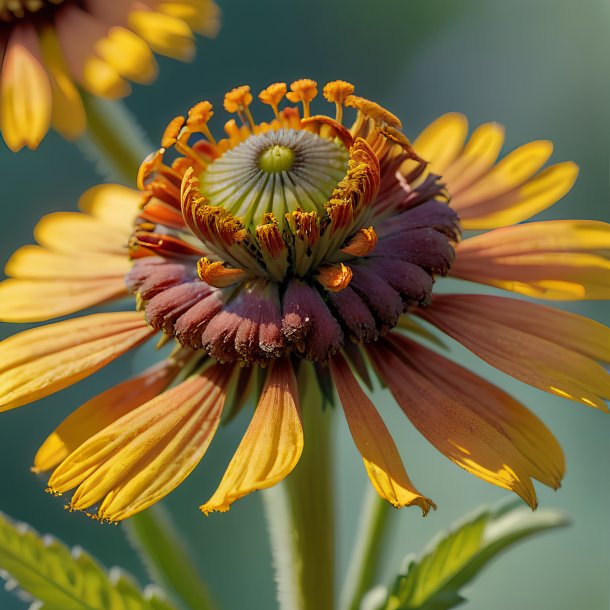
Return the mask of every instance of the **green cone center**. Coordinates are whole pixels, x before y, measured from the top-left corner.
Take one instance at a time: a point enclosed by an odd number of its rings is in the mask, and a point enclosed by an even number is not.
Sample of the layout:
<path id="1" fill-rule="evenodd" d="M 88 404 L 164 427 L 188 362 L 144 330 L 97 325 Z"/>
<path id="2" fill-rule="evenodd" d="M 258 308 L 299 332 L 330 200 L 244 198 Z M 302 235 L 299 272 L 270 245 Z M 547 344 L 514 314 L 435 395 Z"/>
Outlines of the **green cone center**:
<path id="1" fill-rule="evenodd" d="M 234 215 L 243 219 L 247 226 L 255 226 L 264 222 L 265 213 L 273 213 L 281 228 L 285 222 L 285 214 L 299 209 L 305 212 L 322 212 L 339 182 L 347 175 L 349 152 L 340 141 L 321 137 L 305 130 L 281 129 L 253 136 L 212 162 L 200 176 L 200 188 L 209 205 L 223 207 Z"/>

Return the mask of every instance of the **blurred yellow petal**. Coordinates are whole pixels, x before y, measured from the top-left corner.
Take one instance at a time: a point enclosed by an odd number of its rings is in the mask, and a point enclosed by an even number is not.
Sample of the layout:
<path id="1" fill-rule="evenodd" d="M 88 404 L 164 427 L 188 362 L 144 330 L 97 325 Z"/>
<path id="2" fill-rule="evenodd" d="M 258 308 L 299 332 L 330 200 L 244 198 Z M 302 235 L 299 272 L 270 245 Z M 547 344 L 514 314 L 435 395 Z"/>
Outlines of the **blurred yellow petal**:
<path id="1" fill-rule="evenodd" d="M 79 252 L 76 259 L 74 253 L 60 253 L 47 250 L 39 246 L 29 245 L 20 248 L 12 255 L 5 267 L 5 273 L 9 276 L 21 279 L 38 279 L 42 280 L 61 279 L 77 279 L 92 280 L 98 278 L 122 278 L 131 269 L 132 263 L 125 255 L 103 254 Z"/>
<path id="2" fill-rule="evenodd" d="M 205 514 L 215 511 L 227 511 L 233 502 L 253 491 L 273 486 L 285 478 L 296 466 L 303 450 L 303 434 L 296 379 L 289 359 L 278 359 L 270 366 L 264 388 L 249 426 L 214 495 L 200 508 Z"/>
<path id="3" fill-rule="evenodd" d="M 545 169 L 532 179 L 519 188 L 477 205 L 463 207 L 458 210 L 462 227 L 466 229 L 488 229 L 512 225 L 528 219 L 552 205 L 569 192 L 574 184 L 579 172 L 578 166 L 571 162 L 564 162 Z"/>
<path id="4" fill-rule="evenodd" d="M 33 471 L 40 472 L 51 470 L 58 465 L 86 441 L 120 418 L 163 392 L 179 371 L 167 360 L 150 368 L 139 375 L 125 381 L 107 390 L 85 403 L 68 416 L 44 442 L 35 456 Z"/>
<path id="5" fill-rule="evenodd" d="M 40 51 L 37 35 L 32 25 L 22 24 L 12 29 L 4 56 L 0 77 L 0 121 L 3 137 L 8 147 L 15 152 L 26 146 L 34 150 L 48 131 L 51 120 L 52 96 L 48 75 L 41 63 Z"/>
<path id="6" fill-rule="evenodd" d="M 195 51 L 194 37 L 188 25 L 181 19 L 149 10 L 137 10 L 130 13 L 129 18 L 129 26 L 150 45 L 153 51 L 177 59 L 186 61 L 192 59 Z"/>
<path id="7" fill-rule="evenodd" d="M 130 411 L 86 441 L 63 461 L 50 478 L 49 486 L 52 491 L 62 493 L 78 486 L 69 505 L 74 509 L 83 511 L 99 503 L 98 518 L 114 521 L 122 520 L 146 508 L 164 497 L 186 478 L 203 457 L 219 424 L 226 395 L 226 385 L 230 375 L 229 367 L 213 365 L 201 373 Z"/>
<path id="8" fill-rule="evenodd" d="M 454 195 L 469 186 L 490 169 L 499 156 L 504 140 L 504 127 L 496 123 L 487 123 L 478 127 L 472 134 L 464 150 L 445 170 L 442 177 L 450 193 Z"/>
<path id="9" fill-rule="evenodd" d="M 159 11 L 168 15 L 182 20 L 186 23 L 195 31 L 209 37 L 215 37 L 220 29 L 220 11 L 217 5 L 211 0 L 180 0 L 178 1 L 162 1 L 157 4 L 155 8 Z"/>
<path id="10" fill-rule="evenodd" d="M 463 370 L 466 390 L 462 391 L 459 376 L 450 384 L 446 371 L 455 365 L 411 341 L 391 332 L 388 338 L 370 346 L 368 351 L 380 376 L 388 386 L 397 402 L 413 424 L 426 439 L 450 460 L 474 475 L 497 486 L 514 491 L 532 507 L 537 505 L 536 494 L 530 477 L 536 474 L 556 487 L 563 472 L 563 463 L 560 450 L 553 444 L 550 448 L 555 458 L 544 457 L 532 446 L 531 441 L 519 440 L 522 449 L 527 449 L 528 458 L 521 454 L 516 447 L 514 433 L 521 434 L 516 428 L 525 421 L 521 408 L 517 413 L 514 403 L 506 404 L 506 395 L 498 402 L 499 395 L 489 386 L 484 386 L 472 375 Z M 547 430 L 540 440 L 552 438 Z M 538 465 L 532 464 L 531 460 L 538 460 Z M 512 439 L 509 430 L 513 432 Z"/>
<path id="11" fill-rule="evenodd" d="M 539 298 L 554 299 L 610 299 L 610 224 L 597 221 L 558 221 L 535 222 L 497 229 L 463 241 L 456 248 L 456 260 L 450 271 L 452 276 L 467 280 L 490 285 Z"/>
<path id="12" fill-rule="evenodd" d="M 119 99 L 128 95 L 131 91 L 131 87 L 110 64 L 96 57 L 91 57 L 85 61 L 82 81 L 83 87 L 93 94 L 111 100 Z"/>
<path id="13" fill-rule="evenodd" d="M 45 65 L 49 73 L 52 90 L 52 126 L 66 138 L 72 140 L 78 138 L 86 128 L 86 117 L 83 103 L 79 93 L 68 72 L 56 34 L 52 27 L 44 27 L 40 33 L 40 44 Z"/>
<path id="14" fill-rule="evenodd" d="M 117 232 L 114 228 L 103 223 L 89 215 L 76 212 L 56 212 L 45 216 L 39 221 L 34 230 L 34 235 L 38 243 L 43 246 L 61 253 L 94 252 L 127 255 L 127 235 Z"/>
<path id="15" fill-rule="evenodd" d="M 590 335 L 601 332 L 601 340 L 608 337 L 608 330 L 593 322 L 588 325 L 584 318 L 572 323 L 571 337 L 562 337 L 563 326 L 560 322 L 553 335 L 552 329 L 542 323 L 538 325 L 534 321 L 545 316 L 545 310 L 539 311 L 536 304 L 510 299 L 510 306 L 496 305 L 502 297 L 475 295 L 440 295 L 434 298 L 430 309 L 418 311 L 419 315 L 462 344 L 494 367 L 523 382 L 548 392 L 580 403 L 608 411 L 604 399 L 610 399 L 610 374 L 591 355 L 600 355 L 596 347 L 592 353 L 590 345 L 597 342 Z M 574 335 L 574 326 L 585 334 L 582 339 L 582 348 Z M 567 328 L 570 328 L 569 315 L 553 317 L 558 323 L 563 316 Z M 606 346 L 604 361 L 610 361 L 610 347 Z M 520 321 L 528 317 L 532 323 L 521 325 Z"/>
<path id="16" fill-rule="evenodd" d="M 135 218 L 139 211 L 143 196 L 141 191 L 117 184 L 99 184 L 87 190 L 79 200 L 79 208 L 84 212 L 93 216 L 104 224 L 126 236 L 130 235 L 133 229 Z"/>
<path id="17" fill-rule="evenodd" d="M 0 412 L 15 408 L 49 395 L 73 384 L 98 370 L 122 354 L 149 338 L 155 331 L 146 324 L 141 312 L 97 314 L 49 325 L 19 333 L 0 343 Z"/>
<path id="18" fill-rule="evenodd" d="M 45 321 L 50 319 L 79 311 L 94 305 L 98 305 L 127 294 L 124 278 L 121 276 L 116 278 L 88 280 L 19 280 L 9 279 L 0 283 L 0 320 L 4 322 L 32 322 Z"/>
<path id="19" fill-rule="evenodd" d="M 425 160 L 430 162 L 428 168 L 430 172 L 442 175 L 447 167 L 454 161 L 462 149 L 468 132 L 468 121 L 464 115 L 457 113 L 447 113 L 426 127 L 414 142 L 413 145 L 418 154 Z"/>
<path id="20" fill-rule="evenodd" d="M 330 362 L 333 379 L 354 441 L 362 457 L 370 480 L 378 494 L 397 508 L 418 504 L 425 516 L 434 505 L 431 501 L 420 494 L 409 479 L 395 444 L 381 417 L 354 377 L 345 359 L 340 355 L 336 355 Z"/>
<path id="21" fill-rule="evenodd" d="M 481 204 L 521 186 L 542 167 L 552 154 L 553 146 L 550 141 L 541 140 L 528 143 L 518 148 L 506 156 L 485 175 L 470 186 L 452 197 L 452 205 L 458 212 L 465 207 Z"/>
<path id="22" fill-rule="evenodd" d="M 142 84 L 148 84 L 156 78 L 158 71 L 157 64 L 149 47 L 141 38 L 126 28 L 116 26 L 109 30 L 107 37 L 100 40 L 96 43 L 96 49 L 100 57 L 123 77 Z"/>

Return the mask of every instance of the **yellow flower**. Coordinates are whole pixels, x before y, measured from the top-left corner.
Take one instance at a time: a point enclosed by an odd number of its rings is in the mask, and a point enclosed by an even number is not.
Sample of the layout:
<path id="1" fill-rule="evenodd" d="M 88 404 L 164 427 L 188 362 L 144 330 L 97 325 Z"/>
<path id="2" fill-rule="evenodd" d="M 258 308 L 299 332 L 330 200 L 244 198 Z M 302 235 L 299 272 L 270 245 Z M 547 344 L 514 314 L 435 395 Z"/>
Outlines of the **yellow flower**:
<path id="1" fill-rule="evenodd" d="M 353 86 L 340 80 L 323 87 L 324 97 L 335 106 L 336 116 L 309 115 L 318 85 L 302 79 L 291 86 L 293 105 L 278 109 L 288 89 L 284 83 L 271 84 L 258 98 L 274 110 L 269 122 L 256 122 L 250 109 L 254 97 L 246 85 L 227 93 L 223 106 L 240 117 L 225 124 L 226 137 L 216 140 L 210 128 L 214 107 L 205 100 L 168 124 L 159 150 L 143 162 L 139 175 L 140 192 L 116 185 L 101 185 L 83 195 L 80 213 L 57 213 L 43 218 L 34 231 L 39 245 L 25 246 L 15 253 L 5 269 L 10 278 L 0 285 L 0 316 L 8 322 L 42 321 L 135 294 L 135 311 L 94 314 L 22 332 L 0 344 L 0 410 L 18 407 L 70 385 L 156 335 L 174 346 L 169 358 L 93 398 L 70 415 L 44 443 L 35 457 L 35 471 L 51 471 L 49 491 L 59 494 L 74 492 L 68 506 L 108 520 L 121 520 L 151 505 L 175 488 L 200 462 L 222 418 L 234 415 L 252 397 L 258 402 L 247 430 L 215 494 L 201 507 L 204 512 L 228 510 L 232 502 L 252 491 L 274 485 L 293 471 L 303 448 L 300 395 L 307 382 L 335 387 L 348 425 L 375 490 L 395 506 L 419 505 L 425 513 L 434 505 L 410 481 L 388 428 L 360 385 L 370 385 L 369 363 L 416 428 L 449 459 L 482 479 L 518 493 L 532 508 L 537 504 L 532 479 L 557 489 L 564 473 L 564 457 L 558 442 L 543 423 L 510 395 L 419 342 L 430 335 L 422 319 L 457 340 L 493 366 L 534 387 L 606 411 L 610 376 L 598 362 L 610 362 L 610 329 L 586 318 L 521 299 L 478 294 L 433 294 L 434 279 L 446 275 L 544 299 L 607 299 L 610 295 L 610 224 L 591 221 L 520 222 L 548 207 L 570 190 L 578 171 L 573 163 L 562 163 L 542 169 L 552 152 L 550 142 L 527 143 L 497 162 L 504 132 L 496 123 L 480 126 L 467 141 L 466 118 L 453 113 L 438 119 L 411 144 L 400 129 L 400 119 L 375 103 L 354 95 Z M 349 129 L 340 120 L 349 111 L 356 115 Z M 461 242 L 461 232 L 471 228 L 480 232 Z"/>
<path id="2" fill-rule="evenodd" d="M 75 139 L 85 130 L 86 115 L 78 87 L 94 95 L 109 99 L 124 97 L 130 92 L 129 80 L 139 83 L 150 83 L 157 76 L 157 65 L 152 52 L 183 60 L 190 60 L 194 53 L 193 31 L 214 37 L 219 25 L 219 10 L 212 0 L 87 0 L 81 3 L 70 0 L 0 0 L 0 129 L 5 142 L 11 150 L 17 151 L 26 146 L 34 150 L 52 126 L 66 138 Z"/>

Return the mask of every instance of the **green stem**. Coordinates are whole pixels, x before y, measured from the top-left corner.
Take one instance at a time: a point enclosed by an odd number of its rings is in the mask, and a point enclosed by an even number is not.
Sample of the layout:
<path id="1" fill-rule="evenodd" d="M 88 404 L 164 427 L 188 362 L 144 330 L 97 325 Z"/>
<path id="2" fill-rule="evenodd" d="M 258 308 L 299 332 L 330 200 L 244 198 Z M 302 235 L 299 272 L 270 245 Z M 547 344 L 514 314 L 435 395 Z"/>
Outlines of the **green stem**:
<path id="1" fill-rule="evenodd" d="M 334 518 L 332 444 L 332 421 L 333 409 L 323 405 L 324 400 L 310 363 L 301 363 L 299 378 L 299 387 L 304 389 L 301 399 L 305 445 L 302 457 L 294 471 L 282 484 L 265 491 L 263 495 L 275 564 L 280 610 L 334 610 L 334 577 L 335 573 Z"/>
<path id="2" fill-rule="evenodd" d="M 134 186 L 139 166 L 144 159 L 153 149 L 142 130 L 135 119 L 121 102 L 104 100 L 83 92 L 83 98 L 87 115 L 88 124 L 86 134 L 79 140 L 79 144 L 86 154 L 96 161 L 98 170 L 108 179 L 119 181 Z"/>
<path id="3" fill-rule="evenodd" d="M 158 584 L 173 592 L 190 610 L 212 610 L 216 608 L 205 585 L 194 567 L 194 563 L 187 550 L 186 545 L 177 531 L 169 514 L 161 505 L 157 504 L 143 512 L 133 516 L 123 523 L 128 537 L 139 553 L 151 576 Z"/>
<path id="4" fill-rule="evenodd" d="M 364 595 L 372 586 L 381 566 L 381 558 L 389 530 L 392 515 L 396 512 L 390 503 L 380 498 L 373 488 L 369 485 L 363 505 L 359 526 L 357 530 L 358 534 L 341 597 L 340 606 L 341 610 L 358 610 Z"/>

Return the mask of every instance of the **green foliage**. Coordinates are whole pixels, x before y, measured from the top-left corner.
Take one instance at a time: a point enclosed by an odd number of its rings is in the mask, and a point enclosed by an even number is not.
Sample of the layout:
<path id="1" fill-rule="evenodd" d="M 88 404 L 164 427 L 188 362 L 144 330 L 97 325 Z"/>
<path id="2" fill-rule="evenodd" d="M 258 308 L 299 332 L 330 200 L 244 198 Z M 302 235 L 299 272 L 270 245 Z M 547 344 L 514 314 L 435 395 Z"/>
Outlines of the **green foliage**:
<path id="1" fill-rule="evenodd" d="M 390 591 L 384 591 L 382 599 L 376 594 L 365 606 L 379 610 L 446 610 L 457 606 L 465 601 L 459 590 L 473 580 L 494 557 L 517 542 L 539 532 L 567 525 L 566 517 L 555 511 L 543 510 L 533 513 L 524 507 L 511 504 L 495 510 L 489 509 L 481 511 L 456 527 L 449 533 L 441 536 L 432 543 L 419 559 L 406 558 L 405 567 L 397 577 Z"/>
<path id="2" fill-rule="evenodd" d="M 63 544 L 49 536 L 42 537 L 25 524 L 21 523 L 16 524 L 0 513 L 0 572 L 7 579 L 9 587 L 18 587 L 20 591 L 38 602 L 34 607 L 38 610 L 176 610 L 159 591 L 147 588 L 143 593 L 131 578 L 116 568 L 106 571 L 87 553 L 77 547 L 71 551 Z"/>

